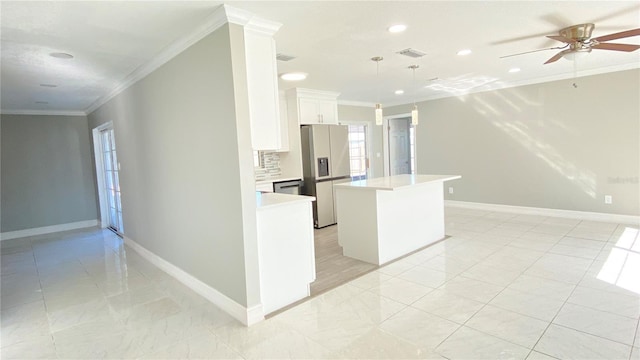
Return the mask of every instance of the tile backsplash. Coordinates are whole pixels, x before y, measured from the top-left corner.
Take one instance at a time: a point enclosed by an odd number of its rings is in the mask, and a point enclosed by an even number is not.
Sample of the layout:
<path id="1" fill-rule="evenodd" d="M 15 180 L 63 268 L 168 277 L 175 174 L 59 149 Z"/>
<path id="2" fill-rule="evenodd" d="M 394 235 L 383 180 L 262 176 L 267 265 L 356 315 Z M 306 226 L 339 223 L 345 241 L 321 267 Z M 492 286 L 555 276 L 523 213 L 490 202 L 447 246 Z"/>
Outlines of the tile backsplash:
<path id="1" fill-rule="evenodd" d="M 255 181 L 264 181 L 272 179 L 278 179 L 281 175 L 280 162 L 280 158 L 279 154 L 275 152 L 263 151 L 258 151 L 261 161 L 262 167 L 255 167 Z"/>

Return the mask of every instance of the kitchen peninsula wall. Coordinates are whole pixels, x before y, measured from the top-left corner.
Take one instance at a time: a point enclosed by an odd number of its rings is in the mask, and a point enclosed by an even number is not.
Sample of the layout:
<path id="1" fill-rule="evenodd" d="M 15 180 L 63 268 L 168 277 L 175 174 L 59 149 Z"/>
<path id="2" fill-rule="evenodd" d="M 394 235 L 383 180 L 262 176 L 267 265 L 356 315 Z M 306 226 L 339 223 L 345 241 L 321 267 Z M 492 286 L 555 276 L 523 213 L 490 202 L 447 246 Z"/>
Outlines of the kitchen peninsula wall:
<path id="1" fill-rule="evenodd" d="M 261 308 L 255 209 L 255 186 L 252 181 L 253 163 L 245 67 L 244 28 L 236 24 L 224 24 L 88 115 L 90 129 L 113 120 L 118 157 L 122 165 L 120 181 L 122 192 L 125 237 L 193 279 L 193 283 L 200 284 L 221 307 L 243 322 L 250 323 L 261 316 L 249 312 Z"/>

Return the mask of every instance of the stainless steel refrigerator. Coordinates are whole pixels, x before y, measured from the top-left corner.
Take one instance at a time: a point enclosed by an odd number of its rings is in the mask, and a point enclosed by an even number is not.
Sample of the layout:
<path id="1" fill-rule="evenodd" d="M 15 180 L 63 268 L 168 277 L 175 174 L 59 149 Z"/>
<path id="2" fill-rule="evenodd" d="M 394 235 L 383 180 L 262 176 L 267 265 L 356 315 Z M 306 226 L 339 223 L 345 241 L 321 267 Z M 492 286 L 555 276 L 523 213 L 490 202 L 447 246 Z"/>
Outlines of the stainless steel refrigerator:
<path id="1" fill-rule="evenodd" d="M 319 228 L 335 224 L 337 219 L 336 208 L 334 202 L 335 193 L 332 185 L 350 180 L 349 146 L 348 141 L 348 127 L 343 125 L 302 125 L 301 130 L 301 138 L 304 182 L 303 189 L 303 194 L 317 197 L 313 204 L 314 227 Z"/>

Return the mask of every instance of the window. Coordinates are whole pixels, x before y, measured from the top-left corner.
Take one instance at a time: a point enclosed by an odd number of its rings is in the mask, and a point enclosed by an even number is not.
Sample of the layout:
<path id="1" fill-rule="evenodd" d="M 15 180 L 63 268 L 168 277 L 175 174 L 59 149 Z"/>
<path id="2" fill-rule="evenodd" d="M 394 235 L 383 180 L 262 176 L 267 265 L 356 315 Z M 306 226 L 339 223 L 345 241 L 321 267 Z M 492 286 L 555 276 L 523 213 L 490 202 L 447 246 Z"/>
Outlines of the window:
<path id="1" fill-rule="evenodd" d="M 367 178 L 367 166 L 366 139 L 366 125 L 348 125 L 349 154 L 350 160 L 350 174 L 352 180 L 361 180 Z"/>

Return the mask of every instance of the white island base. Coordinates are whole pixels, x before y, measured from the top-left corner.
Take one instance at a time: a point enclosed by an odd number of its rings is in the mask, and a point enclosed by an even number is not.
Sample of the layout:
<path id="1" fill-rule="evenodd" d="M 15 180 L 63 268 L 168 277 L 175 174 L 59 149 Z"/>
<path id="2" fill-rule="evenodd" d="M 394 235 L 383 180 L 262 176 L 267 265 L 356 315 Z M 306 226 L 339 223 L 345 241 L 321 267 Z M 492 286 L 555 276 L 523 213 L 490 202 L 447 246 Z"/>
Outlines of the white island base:
<path id="1" fill-rule="evenodd" d="M 384 264 L 444 238 L 444 211 L 443 182 L 460 178 L 460 176 L 440 175 L 396 175 L 396 176 L 376 178 L 335 185 L 337 206 L 338 240 L 343 249 L 343 255 L 378 265 Z"/>

